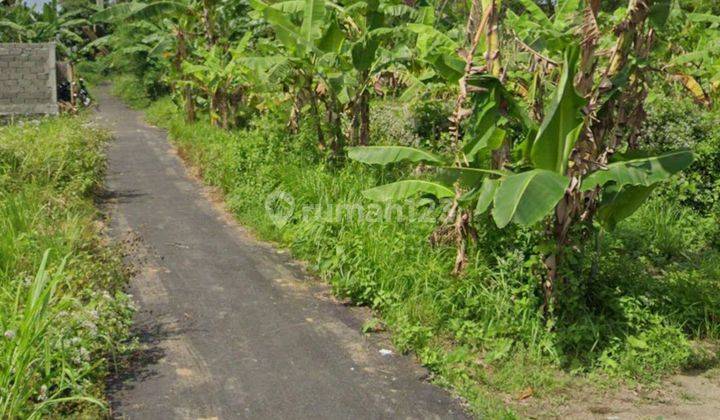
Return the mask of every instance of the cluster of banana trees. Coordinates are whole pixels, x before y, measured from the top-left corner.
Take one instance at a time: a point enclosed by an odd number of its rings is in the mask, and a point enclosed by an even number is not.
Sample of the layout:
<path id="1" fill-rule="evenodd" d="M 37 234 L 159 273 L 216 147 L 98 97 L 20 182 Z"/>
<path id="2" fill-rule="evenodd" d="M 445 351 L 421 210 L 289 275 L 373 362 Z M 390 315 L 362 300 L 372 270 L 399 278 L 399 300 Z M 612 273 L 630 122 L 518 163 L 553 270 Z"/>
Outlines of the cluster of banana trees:
<path id="1" fill-rule="evenodd" d="M 369 164 L 384 165 L 405 161 L 423 166 L 421 178 L 405 179 L 365 191 L 366 197 L 376 200 L 401 200 L 421 193 L 454 203 L 434 236 L 435 241 L 451 239 L 458 247 L 454 272 L 461 273 L 466 263 L 466 249 L 481 218 L 490 217 L 500 229 L 511 223 L 527 226 L 545 223 L 548 240 L 544 288 L 549 309 L 556 281 L 561 275 L 562 259 L 569 248 L 601 229 L 610 229 L 637 210 L 659 183 L 690 165 L 694 156 L 687 149 L 652 157 L 643 152 L 638 136 L 645 116 L 643 106 L 650 84 L 678 80 L 708 106 L 718 83 L 718 17 L 702 4 L 687 6 L 672 0 L 627 0 L 602 3 L 598 0 L 472 0 L 465 2 L 420 2 L 393 0 L 251 0 L 247 3 L 217 0 L 177 0 L 119 3 L 96 14 L 93 23 L 114 25 L 114 35 L 96 40 L 93 46 L 112 45 L 116 54 L 161 62 L 164 78 L 183 102 L 188 120 L 194 120 L 198 106 L 208 110 L 214 123 L 225 128 L 239 124 L 243 112 L 259 108 L 268 92 L 289 102 L 288 128 L 295 132 L 305 114 L 314 126 L 319 147 L 340 161 L 346 157 Z M 443 154 L 402 146 L 371 146 L 370 119 L 373 98 L 388 94 L 405 101 L 416 100 L 437 87 L 455 100 L 448 135 Z"/>
<path id="2" fill-rule="evenodd" d="M 452 120 L 454 137 L 451 153 L 443 157 L 421 150 L 394 146 L 351 149 L 350 158 L 370 164 L 387 164 L 407 160 L 437 167 L 435 177 L 403 180 L 366 191 L 368 197 L 381 200 L 395 200 L 422 193 L 455 200 L 447 221 L 458 246 L 455 271 L 460 273 L 466 261 L 465 246 L 474 229 L 471 222 L 488 211 L 500 229 L 512 222 L 527 226 L 546 220 L 548 238 L 552 240 L 544 260 L 547 271 L 544 284 L 547 308 L 551 307 L 554 285 L 560 274 L 562 255 L 576 242 L 595 231 L 597 224 L 608 230 L 638 209 L 658 183 L 689 166 L 694 158 L 690 151 L 682 150 L 651 157 L 639 150 L 637 136 L 644 117 L 642 106 L 648 90 L 649 65 L 657 34 L 663 32 L 671 6 L 670 1 L 631 0 L 624 14 L 614 22 L 599 22 L 600 1 L 558 1 L 552 17 L 531 1 L 521 1 L 526 10 L 522 18 L 509 10 L 503 17 L 498 0 L 475 0 L 468 21 L 463 72 L 459 76 L 459 94 Z M 440 65 L 457 70 L 451 46 L 441 50 Z"/>
<path id="3" fill-rule="evenodd" d="M 75 59 L 84 45 L 96 37 L 92 24 L 87 18 L 98 10 L 96 5 L 88 4 L 82 7 L 67 9 L 61 8 L 56 0 L 43 4 L 41 10 L 33 10 L 22 4 L 14 1 L 0 7 L 0 42 L 48 42 L 52 41 L 56 43 L 58 54 L 61 58 Z"/>
<path id="4" fill-rule="evenodd" d="M 713 101 L 720 93 L 720 4 L 712 5 L 708 2 L 690 12 L 677 8 L 673 10 L 673 19 L 670 20 L 667 40 L 663 46 L 666 60 L 661 70 L 669 73 L 672 79 L 680 83 L 687 89 L 697 102 L 709 107 L 714 106 Z"/>

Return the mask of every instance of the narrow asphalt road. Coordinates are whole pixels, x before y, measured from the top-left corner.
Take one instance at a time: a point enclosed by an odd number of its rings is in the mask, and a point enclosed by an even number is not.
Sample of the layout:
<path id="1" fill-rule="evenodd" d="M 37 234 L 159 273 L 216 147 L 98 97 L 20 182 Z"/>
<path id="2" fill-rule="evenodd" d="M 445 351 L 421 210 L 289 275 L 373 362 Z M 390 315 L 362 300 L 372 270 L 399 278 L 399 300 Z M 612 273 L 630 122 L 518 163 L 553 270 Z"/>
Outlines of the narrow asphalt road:
<path id="1" fill-rule="evenodd" d="M 425 372 L 408 357 L 380 354 L 377 339 L 363 336 L 356 312 L 331 300 L 327 288 L 304 275 L 301 267 L 267 245 L 254 240 L 209 199 L 206 190 L 188 175 L 167 140 L 166 133 L 143 122 L 142 113 L 130 110 L 104 88 L 97 92 L 99 107 L 95 120 L 112 130 L 115 139 L 108 150 L 108 168 L 105 198 L 111 217 L 111 234 L 130 249 L 137 273 L 131 282 L 131 292 L 139 308 L 135 322 L 142 346 L 126 373 L 110 382 L 113 416 L 134 419 L 200 418 L 466 418 L 461 405 L 445 391 L 422 380 Z"/>

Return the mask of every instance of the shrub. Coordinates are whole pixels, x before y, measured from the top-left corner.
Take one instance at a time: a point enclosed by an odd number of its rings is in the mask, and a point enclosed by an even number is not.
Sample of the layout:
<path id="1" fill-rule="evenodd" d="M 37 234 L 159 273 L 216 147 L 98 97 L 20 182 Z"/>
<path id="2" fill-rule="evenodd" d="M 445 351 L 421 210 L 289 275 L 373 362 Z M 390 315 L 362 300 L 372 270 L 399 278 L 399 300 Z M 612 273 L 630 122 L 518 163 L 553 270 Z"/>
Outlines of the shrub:
<path id="1" fill-rule="evenodd" d="M 432 148 L 437 148 L 439 142 L 445 133 L 447 134 L 450 124 L 449 118 L 453 110 L 452 108 L 453 102 L 449 100 L 440 98 L 426 98 L 422 100 L 414 103 L 412 110 L 412 125 L 414 134 L 423 139 L 424 144 L 420 145 Z"/>
<path id="2" fill-rule="evenodd" d="M 125 278 L 119 254 L 102 243 L 91 194 L 99 184 L 105 166 L 101 152 L 108 135 L 90 127 L 83 117 L 62 117 L 44 120 L 37 125 L 0 127 L 0 283 L 3 291 L 0 298 L 0 368 L 0 418 L 59 417 L 73 413 L 99 418 L 105 378 L 110 371 L 115 356 L 123 351 L 128 336 L 131 312 L 129 300 L 122 290 Z"/>
<path id="3" fill-rule="evenodd" d="M 651 149 L 665 151 L 684 147 L 692 149 L 697 154 L 692 167 L 671 180 L 671 184 L 660 193 L 667 197 L 674 197 L 689 206 L 704 213 L 713 212 L 717 214 L 720 210 L 718 206 L 720 198 L 720 116 L 715 112 L 704 109 L 690 100 L 655 94 L 647 106 L 648 118 L 644 126 L 641 141 L 643 146 Z"/>
<path id="4" fill-rule="evenodd" d="M 420 146 L 421 136 L 411 123 L 412 113 L 407 105 L 383 101 L 374 103 L 371 109 L 371 137 L 374 143 L 379 144 L 397 144 L 416 147 Z"/>

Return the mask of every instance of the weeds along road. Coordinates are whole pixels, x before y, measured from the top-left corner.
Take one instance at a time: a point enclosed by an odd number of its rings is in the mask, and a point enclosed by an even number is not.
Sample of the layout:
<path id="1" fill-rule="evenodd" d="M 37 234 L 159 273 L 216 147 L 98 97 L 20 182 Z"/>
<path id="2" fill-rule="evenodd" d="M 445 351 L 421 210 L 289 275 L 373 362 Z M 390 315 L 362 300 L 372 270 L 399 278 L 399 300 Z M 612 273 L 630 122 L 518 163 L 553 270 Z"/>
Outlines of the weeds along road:
<path id="1" fill-rule="evenodd" d="M 130 289 L 139 308 L 135 323 L 143 345 L 127 372 L 111 383 L 112 415 L 139 419 L 188 418 L 465 418 L 462 406 L 445 391 L 422 380 L 425 372 L 406 357 L 380 355 L 378 344 L 360 334 L 360 322 L 351 311 L 327 298 L 327 288 L 304 277 L 301 270 L 268 246 L 252 240 L 204 195 L 204 189 L 187 175 L 180 159 L 174 154 L 164 131 L 146 125 L 140 112 L 130 110 L 104 88 L 98 90 L 99 110 L 96 119 L 112 130 L 115 139 L 109 148 L 106 198 L 111 216 L 112 235 L 129 247 L 137 272 Z"/>

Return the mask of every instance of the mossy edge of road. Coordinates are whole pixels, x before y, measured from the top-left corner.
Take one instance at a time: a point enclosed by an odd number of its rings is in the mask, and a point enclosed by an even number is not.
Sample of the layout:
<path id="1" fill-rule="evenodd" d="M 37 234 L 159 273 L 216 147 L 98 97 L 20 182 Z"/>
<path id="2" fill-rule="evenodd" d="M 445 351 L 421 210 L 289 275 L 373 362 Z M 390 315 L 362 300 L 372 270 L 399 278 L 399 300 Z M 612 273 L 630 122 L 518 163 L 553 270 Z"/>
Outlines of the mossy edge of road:
<path id="1" fill-rule="evenodd" d="M 76 416 L 99 417 L 108 413 L 105 391 L 107 378 L 117 369 L 121 369 L 124 357 L 135 346 L 129 336 L 133 308 L 129 296 L 122 291 L 127 283 L 128 274 L 122 260 L 122 252 L 106 238 L 103 218 L 96 204 L 96 194 L 102 185 L 105 167 L 104 150 L 109 139 L 108 133 L 94 126 L 87 113 L 76 116 L 47 117 L 0 128 L 0 277 L 3 292 L 0 296 L 0 329 L 4 334 L 0 339 L 0 383 L 5 391 L 0 397 L 0 417 L 11 418 L 54 416 Z"/>

